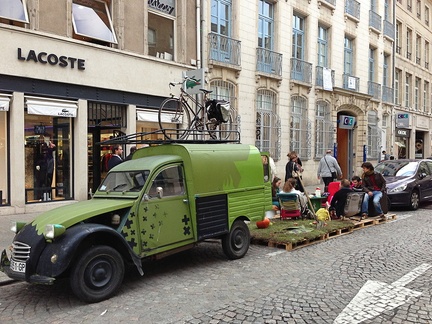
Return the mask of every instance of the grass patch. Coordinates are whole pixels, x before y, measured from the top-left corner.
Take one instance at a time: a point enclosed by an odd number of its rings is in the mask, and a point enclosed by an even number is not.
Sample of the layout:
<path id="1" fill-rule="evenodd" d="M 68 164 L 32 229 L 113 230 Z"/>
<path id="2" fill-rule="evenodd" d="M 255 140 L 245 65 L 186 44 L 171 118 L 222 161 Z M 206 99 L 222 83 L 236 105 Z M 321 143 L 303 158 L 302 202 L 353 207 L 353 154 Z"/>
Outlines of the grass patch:
<path id="1" fill-rule="evenodd" d="M 253 222 L 248 225 L 251 235 L 252 240 L 268 242 L 283 243 L 291 243 L 295 244 L 306 240 L 311 241 L 321 238 L 323 235 L 354 227 L 353 222 L 349 221 L 332 220 L 326 222 L 327 225 L 321 228 L 316 228 L 316 224 L 313 224 L 313 220 L 286 220 L 272 219 L 271 225 L 265 229 L 258 229 L 255 222 Z"/>

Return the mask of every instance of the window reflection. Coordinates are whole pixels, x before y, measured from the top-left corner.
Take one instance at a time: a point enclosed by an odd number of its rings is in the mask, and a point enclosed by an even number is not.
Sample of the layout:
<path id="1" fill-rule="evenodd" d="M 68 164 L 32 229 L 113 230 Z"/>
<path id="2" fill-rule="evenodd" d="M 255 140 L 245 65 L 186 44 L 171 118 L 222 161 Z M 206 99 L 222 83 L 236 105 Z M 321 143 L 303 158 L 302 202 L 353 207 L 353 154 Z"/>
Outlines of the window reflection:
<path id="1" fill-rule="evenodd" d="M 0 0 L 0 17 L 13 20 L 24 22 L 28 23 L 28 15 L 27 13 L 25 0 Z"/>
<path id="2" fill-rule="evenodd" d="M 114 33 L 110 15 L 105 2 L 92 1 L 91 7 L 87 2 L 76 0 L 73 4 L 72 10 L 73 20 L 72 18 L 74 31 L 78 35 L 104 41 L 111 43 L 117 43 L 117 41 Z"/>

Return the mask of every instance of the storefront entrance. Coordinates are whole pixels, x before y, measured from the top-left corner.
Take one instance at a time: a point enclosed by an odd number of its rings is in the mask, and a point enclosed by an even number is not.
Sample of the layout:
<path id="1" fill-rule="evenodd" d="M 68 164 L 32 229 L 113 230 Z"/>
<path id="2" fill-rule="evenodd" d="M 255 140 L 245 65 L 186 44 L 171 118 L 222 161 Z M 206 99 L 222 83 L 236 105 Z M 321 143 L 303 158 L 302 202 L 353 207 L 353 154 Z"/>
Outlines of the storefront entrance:
<path id="1" fill-rule="evenodd" d="M 88 189 L 93 193 L 96 191 L 101 182 L 105 177 L 108 171 L 107 166 L 108 161 L 111 156 L 112 150 L 111 145 L 99 145 L 98 143 L 111 139 L 120 135 L 125 135 L 119 129 L 102 127 L 89 128 L 88 137 Z"/>
<path id="2" fill-rule="evenodd" d="M 88 192 L 92 193 L 96 191 L 101 182 L 101 180 L 105 178 L 107 171 L 107 161 L 111 155 L 111 146 L 106 146 L 97 144 L 104 141 L 125 134 L 120 130 L 126 128 L 126 106 L 122 105 L 108 104 L 96 102 L 88 102 L 88 137 L 87 141 L 88 149 Z"/>

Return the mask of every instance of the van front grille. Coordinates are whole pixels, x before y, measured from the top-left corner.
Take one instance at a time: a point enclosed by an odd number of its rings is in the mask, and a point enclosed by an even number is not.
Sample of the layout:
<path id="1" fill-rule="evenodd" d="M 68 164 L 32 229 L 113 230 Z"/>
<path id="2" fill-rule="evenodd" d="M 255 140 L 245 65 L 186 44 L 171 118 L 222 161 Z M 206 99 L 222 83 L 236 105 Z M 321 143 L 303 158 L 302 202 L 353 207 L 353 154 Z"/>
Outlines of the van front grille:
<path id="1" fill-rule="evenodd" d="M 13 260 L 22 262 L 26 262 L 28 259 L 30 255 L 30 246 L 21 242 L 15 241 L 12 245 L 12 251 L 11 255 Z"/>

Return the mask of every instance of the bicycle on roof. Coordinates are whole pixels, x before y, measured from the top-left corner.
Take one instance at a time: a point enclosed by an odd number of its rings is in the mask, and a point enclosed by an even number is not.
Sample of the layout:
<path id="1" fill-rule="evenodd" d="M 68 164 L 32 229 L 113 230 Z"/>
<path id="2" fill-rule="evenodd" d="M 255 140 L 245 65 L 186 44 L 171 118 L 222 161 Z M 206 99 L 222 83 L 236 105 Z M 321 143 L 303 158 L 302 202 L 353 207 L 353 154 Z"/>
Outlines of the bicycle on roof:
<path id="1" fill-rule="evenodd" d="M 180 85 L 180 94 L 177 98 L 171 92 L 171 96 L 163 101 L 159 109 L 158 120 L 160 128 L 167 139 L 186 139 L 191 135 L 205 135 L 206 132 L 212 140 L 227 140 L 234 131 L 232 129 L 232 119 L 229 101 L 222 100 L 210 99 L 209 95 L 212 91 L 204 89 L 199 89 L 202 93 L 202 102 L 186 91 L 185 88 L 190 82 L 198 82 L 190 77 L 186 77 L 180 82 L 169 84 L 170 88 Z M 164 126 L 167 122 L 176 124 L 176 128 L 165 128 Z"/>

